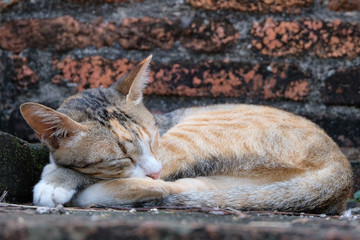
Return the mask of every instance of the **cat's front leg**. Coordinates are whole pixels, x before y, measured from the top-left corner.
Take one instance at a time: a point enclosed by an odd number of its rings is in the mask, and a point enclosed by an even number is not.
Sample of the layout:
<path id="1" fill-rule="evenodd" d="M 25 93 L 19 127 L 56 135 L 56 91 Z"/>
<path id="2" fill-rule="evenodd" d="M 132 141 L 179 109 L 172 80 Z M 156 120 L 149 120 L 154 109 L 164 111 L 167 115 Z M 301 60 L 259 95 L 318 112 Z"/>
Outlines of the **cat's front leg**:
<path id="1" fill-rule="evenodd" d="M 161 199 L 170 195 L 190 191 L 202 191 L 212 189 L 205 180 L 199 178 L 195 179 L 181 179 L 175 182 L 168 182 L 161 180 L 155 180 L 148 178 L 128 178 L 126 179 L 118 179 L 99 182 L 88 187 L 79 193 L 72 201 L 73 205 L 83 207 L 90 204 L 97 204 L 109 206 L 129 205 Z"/>
<path id="2" fill-rule="evenodd" d="M 65 204 L 69 202 L 78 191 L 95 182 L 91 177 L 85 175 L 80 173 L 73 170 L 60 167 L 53 163 L 49 163 L 51 164 L 46 165 L 42 173 L 41 179 L 35 186 L 33 190 L 33 201 L 34 205 L 43 206 L 54 207 L 60 204 Z"/>

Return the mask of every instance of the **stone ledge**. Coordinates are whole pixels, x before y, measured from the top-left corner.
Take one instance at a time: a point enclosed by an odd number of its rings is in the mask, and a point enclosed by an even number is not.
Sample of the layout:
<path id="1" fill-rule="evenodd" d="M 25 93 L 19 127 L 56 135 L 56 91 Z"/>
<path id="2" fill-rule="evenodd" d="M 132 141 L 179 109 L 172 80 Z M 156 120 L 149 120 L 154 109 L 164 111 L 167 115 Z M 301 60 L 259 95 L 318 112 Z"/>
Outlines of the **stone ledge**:
<path id="1" fill-rule="evenodd" d="M 329 239 L 357 239 L 360 234 L 360 227 L 358 215 L 349 214 L 345 217 L 320 215 L 309 215 L 305 214 L 295 215 L 291 213 L 261 212 L 242 212 L 217 209 L 204 213 L 182 210 L 160 210 L 131 212 L 127 210 L 84 209 L 64 208 L 65 214 L 44 214 L 40 215 L 35 213 L 36 207 L 18 206 L 11 206 L 4 204 L 0 204 L 0 238 L 5 240 L 12 239 L 22 240 L 29 239 L 110 239 L 225 239 Z"/>

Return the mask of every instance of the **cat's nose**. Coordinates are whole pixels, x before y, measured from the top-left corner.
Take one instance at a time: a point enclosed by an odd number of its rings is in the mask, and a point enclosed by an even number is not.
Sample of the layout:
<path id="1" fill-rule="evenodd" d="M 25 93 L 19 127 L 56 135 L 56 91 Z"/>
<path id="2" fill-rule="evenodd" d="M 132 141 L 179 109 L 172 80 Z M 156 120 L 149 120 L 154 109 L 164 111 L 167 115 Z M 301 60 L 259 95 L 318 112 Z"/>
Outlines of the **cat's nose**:
<path id="1" fill-rule="evenodd" d="M 160 177 L 161 171 L 158 171 L 160 172 L 148 174 L 147 176 L 153 179 L 158 179 Z"/>

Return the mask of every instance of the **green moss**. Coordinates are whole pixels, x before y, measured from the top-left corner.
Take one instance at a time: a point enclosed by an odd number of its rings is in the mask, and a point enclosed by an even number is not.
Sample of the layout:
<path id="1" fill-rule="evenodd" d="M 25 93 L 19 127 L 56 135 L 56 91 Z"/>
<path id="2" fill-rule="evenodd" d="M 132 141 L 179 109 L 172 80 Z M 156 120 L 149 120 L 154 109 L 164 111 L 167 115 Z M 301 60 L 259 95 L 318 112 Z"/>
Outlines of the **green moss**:
<path id="1" fill-rule="evenodd" d="M 9 191 L 6 200 L 12 202 L 18 202 L 23 203 L 32 201 L 32 189 L 40 177 L 42 169 L 48 162 L 48 151 L 45 146 L 38 144 L 31 144 L 25 141 L 6 133 L 0 132 L 0 170 L 2 174 L 0 176 L 0 192 L 5 190 Z"/>

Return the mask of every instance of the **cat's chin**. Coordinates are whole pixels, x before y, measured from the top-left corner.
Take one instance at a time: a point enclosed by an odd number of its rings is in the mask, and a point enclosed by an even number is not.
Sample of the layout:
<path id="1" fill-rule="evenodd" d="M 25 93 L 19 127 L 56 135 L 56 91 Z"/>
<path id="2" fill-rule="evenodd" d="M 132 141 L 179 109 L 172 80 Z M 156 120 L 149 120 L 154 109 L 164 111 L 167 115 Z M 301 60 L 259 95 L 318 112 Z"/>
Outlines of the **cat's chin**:
<path id="1" fill-rule="evenodd" d="M 145 171 L 141 168 L 142 167 L 137 166 L 135 168 L 129 176 L 131 178 L 146 177 Z"/>

